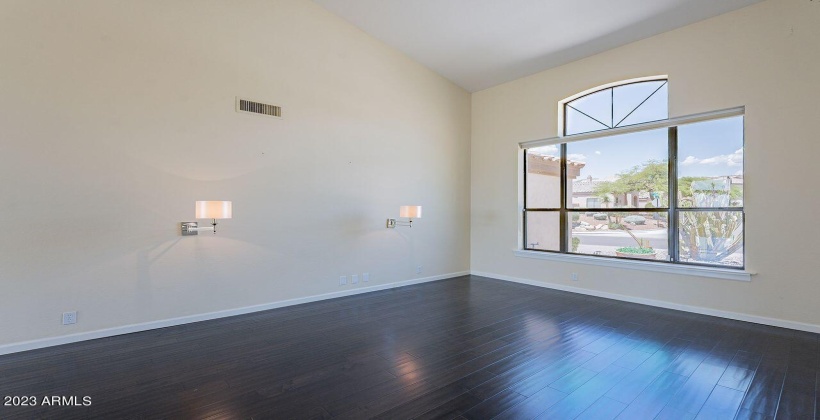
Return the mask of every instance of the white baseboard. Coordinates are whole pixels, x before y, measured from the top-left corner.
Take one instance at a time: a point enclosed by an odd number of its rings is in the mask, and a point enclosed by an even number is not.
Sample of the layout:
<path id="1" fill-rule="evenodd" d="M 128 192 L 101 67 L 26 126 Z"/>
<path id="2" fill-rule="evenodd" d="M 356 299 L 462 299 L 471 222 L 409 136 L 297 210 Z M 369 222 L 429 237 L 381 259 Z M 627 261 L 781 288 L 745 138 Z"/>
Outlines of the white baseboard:
<path id="1" fill-rule="evenodd" d="M 464 271 L 439 275 L 347 290 L 251 306 L 188 316 L 129 325 L 67 335 L 33 340 L 29 341 L 0 345 L 0 355 L 8 354 L 83 341 L 173 326 L 227 317 L 279 308 L 330 299 L 395 288 L 456 277 L 468 275 L 470 271 Z"/>
<path id="2" fill-rule="evenodd" d="M 670 309 L 742 321 L 816 333 L 820 333 L 820 325 L 811 324 L 799 322 L 720 310 L 657 300 L 624 295 L 545 282 L 479 271 L 471 271 L 472 275 L 485 277 L 552 289 L 600 297 Z"/>

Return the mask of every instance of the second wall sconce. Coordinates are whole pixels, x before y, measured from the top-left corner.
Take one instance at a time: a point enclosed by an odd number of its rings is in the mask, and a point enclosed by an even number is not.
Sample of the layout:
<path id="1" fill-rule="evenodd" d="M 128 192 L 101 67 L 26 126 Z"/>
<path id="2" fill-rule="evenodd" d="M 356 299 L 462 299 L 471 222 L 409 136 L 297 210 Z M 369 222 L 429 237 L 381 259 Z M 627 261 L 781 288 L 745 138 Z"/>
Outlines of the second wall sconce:
<path id="1" fill-rule="evenodd" d="M 413 219 L 420 219 L 422 216 L 422 206 L 401 206 L 399 218 L 405 218 L 409 219 L 406 221 L 394 219 L 387 219 L 386 228 L 394 228 L 398 226 L 403 226 L 412 227 Z"/>
<path id="2" fill-rule="evenodd" d="M 198 222 L 181 222 L 181 231 L 183 236 L 197 235 L 199 231 L 211 231 L 215 234 L 218 219 L 232 219 L 232 201 L 196 201 L 196 208 L 195 217 L 198 219 L 212 219 L 211 227 L 198 227 Z"/>

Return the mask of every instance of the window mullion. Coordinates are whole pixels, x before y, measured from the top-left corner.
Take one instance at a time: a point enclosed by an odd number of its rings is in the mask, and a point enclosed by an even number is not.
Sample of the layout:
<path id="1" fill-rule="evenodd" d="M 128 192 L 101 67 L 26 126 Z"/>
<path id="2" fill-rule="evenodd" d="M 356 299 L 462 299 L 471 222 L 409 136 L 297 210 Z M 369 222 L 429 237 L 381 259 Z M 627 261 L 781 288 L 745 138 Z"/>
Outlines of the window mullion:
<path id="1" fill-rule="evenodd" d="M 677 139 L 677 126 L 668 127 L 668 193 L 669 197 L 668 210 L 668 221 L 667 225 L 668 231 L 668 239 L 669 261 L 674 262 L 679 262 L 678 219 L 678 204 L 677 161 Z"/>
<path id="2" fill-rule="evenodd" d="M 523 183 L 523 206 L 522 217 L 523 223 L 522 227 L 523 233 L 522 237 L 523 241 L 523 249 L 528 249 L 527 244 L 527 181 L 528 175 L 527 156 L 528 150 L 524 148 L 523 159 L 523 166 L 524 170 Z"/>
<path id="3" fill-rule="evenodd" d="M 560 211 L 559 216 L 560 230 L 560 242 L 559 249 L 561 253 L 568 253 L 568 234 L 567 229 L 568 225 L 567 202 L 567 152 L 566 144 L 561 144 L 560 149 Z"/>

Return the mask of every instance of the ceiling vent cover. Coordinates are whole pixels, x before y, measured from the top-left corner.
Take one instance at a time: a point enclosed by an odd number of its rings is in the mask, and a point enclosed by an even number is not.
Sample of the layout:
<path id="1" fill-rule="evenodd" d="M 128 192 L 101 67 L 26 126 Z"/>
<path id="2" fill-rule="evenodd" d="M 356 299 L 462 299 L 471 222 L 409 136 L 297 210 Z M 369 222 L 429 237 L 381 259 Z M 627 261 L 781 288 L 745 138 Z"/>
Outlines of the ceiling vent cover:
<path id="1" fill-rule="evenodd" d="M 282 110 L 280 106 L 272 105 L 237 97 L 236 100 L 236 111 L 279 118 L 282 118 Z"/>

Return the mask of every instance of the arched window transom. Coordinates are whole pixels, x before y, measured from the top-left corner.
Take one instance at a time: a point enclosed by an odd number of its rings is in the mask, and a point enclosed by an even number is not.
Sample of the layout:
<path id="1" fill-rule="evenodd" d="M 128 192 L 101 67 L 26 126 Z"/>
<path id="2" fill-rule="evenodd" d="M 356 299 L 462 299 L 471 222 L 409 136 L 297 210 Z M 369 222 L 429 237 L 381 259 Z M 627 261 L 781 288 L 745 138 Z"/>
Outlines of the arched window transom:
<path id="1" fill-rule="evenodd" d="M 564 103 L 564 135 L 570 135 L 602 130 L 660 120 L 668 118 L 668 84 L 666 79 L 654 80 L 628 83 L 603 89 L 587 94 Z"/>

